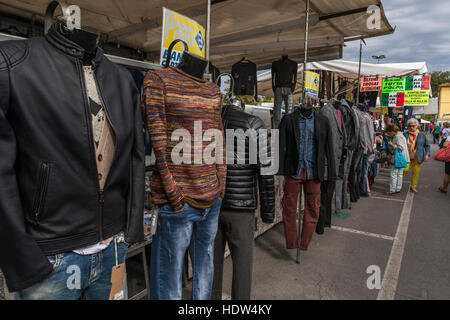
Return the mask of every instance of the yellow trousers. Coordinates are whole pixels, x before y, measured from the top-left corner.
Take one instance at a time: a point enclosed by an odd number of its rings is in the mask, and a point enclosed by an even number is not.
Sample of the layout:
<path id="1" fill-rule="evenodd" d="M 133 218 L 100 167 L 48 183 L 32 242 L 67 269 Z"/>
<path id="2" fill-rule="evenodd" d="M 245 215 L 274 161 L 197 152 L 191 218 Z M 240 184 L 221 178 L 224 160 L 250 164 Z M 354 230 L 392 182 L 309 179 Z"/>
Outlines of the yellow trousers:
<path id="1" fill-rule="evenodd" d="M 404 178 L 408 174 L 412 166 L 412 171 L 411 188 L 417 188 L 418 183 L 422 164 L 419 164 L 416 159 L 413 159 L 412 162 L 409 162 L 407 167 L 404 170 Z"/>

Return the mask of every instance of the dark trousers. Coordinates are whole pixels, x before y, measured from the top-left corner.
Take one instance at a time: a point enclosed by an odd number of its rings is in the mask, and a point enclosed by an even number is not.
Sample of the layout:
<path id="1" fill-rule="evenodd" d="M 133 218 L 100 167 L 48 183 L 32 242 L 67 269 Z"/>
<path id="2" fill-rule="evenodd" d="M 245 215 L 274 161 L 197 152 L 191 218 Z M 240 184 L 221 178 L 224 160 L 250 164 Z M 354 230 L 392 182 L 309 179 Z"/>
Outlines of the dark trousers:
<path id="1" fill-rule="evenodd" d="M 231 253 L 233 267 L 232 286 L 232 300 L 250 300 L 251 294 L 252 279 L 253 257 L 255 217 L 254 211 L 240 211 L 222 210 L 219 217 L 218 231 L 215 239 L 214 258 L 214 276 L 212 294 L 212 300 L 222 300 L 222 291 L 223 275 L 225 248 L 227 242 Z"/>
<path id="2" fill-rule="evenodd" d="M 302 186 L 303 186 L 305 195 L 305 204 L 301 237 L 300 249 L 306 251 L 310 243 L 319 218 L 320 202 L 320 180 L 306 180 L 306 171 L 303 171 L 303 175 L 300 179 L 296 179 L 289 177 L 285 177 L 284 193 L 281 205 L 283 209 L 282 213 L 285 233 L 286 245 L 287 249 L 294 249 L 298 248 L 298 235 L 296 218 L 298 201 Z"/>
<path id="3" fill-rule="evenodd" d="M 368 195 L 368 187 L 369 189 L 368 182 L 369 160 L 370 154 L 371 153 L 368 153 L 363 155 L 360 182 L 360 196 L 363 197 L 367 197 Z"/>
<path id="4" fill-rule="evenodd" d="M 321 183 L 321 201 L 319 218 L 318 223 L 315 231 L 319 234 L 324 234 L 324 227 L 331 227 L 332 203 L 334 193 L 336 185 L 336 181 L 325 181 Z"/>
<path id="5" fill-rule="evenodd" d="M 349 182 L 350 196 L 351 202 L 357 202 L 360 198 L 360 181 L 361 177 L 362 163 L 363 151 L 355 151 L 353 156 L 352 163 L 349 176 Z"/>
<path id="6" fill-rule="evenodd" d="M 433 135 L 433 142 L 434 144 L 438 144 L 440 141 L 439 142 L 440 138 L 440 134 L 438 133 L 436 134 L 435 132 Z"/>
<path id="7" fill-rule="evenodd" d="M 336 211 L 339 211 L 343 209 L 350 209 L 351 205 L 350 206 L 348 187 L 347 189 L 350 170 L 353 157 L 353 151 L 349 150 L 347 152 L 347 157 L 344 164 L 344 170 L 343 179 L 336 180 L 336 195 L 335 197 Z"/>

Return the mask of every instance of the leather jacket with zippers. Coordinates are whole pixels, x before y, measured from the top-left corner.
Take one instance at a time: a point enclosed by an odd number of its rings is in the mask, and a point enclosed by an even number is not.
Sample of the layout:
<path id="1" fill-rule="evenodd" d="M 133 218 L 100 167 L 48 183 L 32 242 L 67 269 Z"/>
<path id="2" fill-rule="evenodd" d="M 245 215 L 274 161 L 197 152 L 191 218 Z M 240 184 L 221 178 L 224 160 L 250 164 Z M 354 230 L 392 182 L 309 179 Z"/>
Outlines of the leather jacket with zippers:
<path id="1" fill-rule="evenodd" d="M 53 26 L 45 37 L 0 43 L 0 267 L 3 271 L 10 291 L 22 290 L 45 279 L 54 270 L 46 256 L 67 252 L 91 245 L 124 231 L 128 243 L 143 241 L 144 165 L 144 149 L 140 94 L 129 72 L 109 61 L 99 48 L 92 62 L 95 77 L 105 111 L 115 136 L 115 156 L 102 193 L 100 189 L 92 133 L 91 119 L 82 66 L 84 49 L 67 39 Z"/>

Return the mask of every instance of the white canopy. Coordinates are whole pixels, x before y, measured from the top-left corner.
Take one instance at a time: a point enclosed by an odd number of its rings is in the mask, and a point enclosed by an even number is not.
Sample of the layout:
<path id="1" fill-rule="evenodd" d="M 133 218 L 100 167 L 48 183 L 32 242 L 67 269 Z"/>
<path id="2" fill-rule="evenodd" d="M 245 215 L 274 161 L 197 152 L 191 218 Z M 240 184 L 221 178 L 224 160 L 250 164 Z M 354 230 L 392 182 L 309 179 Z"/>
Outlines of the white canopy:
<path id="1" fill-rule="evenodd" d="M 413 74 L 424 74 L 428 72 L 426 62 L 416 62 L 412 63 L 399 63 L 381 64 L 361 63 L 361 76 L 367 76 L 379 75 L 386 77 L 403 76 Z M 307 63 L 307 70 L 321 70 L 358 75 L 359 62 L 340 60 L 333 60 L 329 61 Z M 263 82 L 271 79 L 271 71 L 261 73 L 258 77 L 258 82 Z M 299 64 L 298 72 L 303 73 L 303 65 Z"/>
<path id="2" fill-rule="evenodd" d="M 257 64 L 259 68 L 270 67 L 272 61 L 284 53 L 300 61 L 304 51 L 305 7 L 305 0 L 212 0 L 211 27 L 211 62 L 222 71 L 230 70 L 233 63 L 239 61 L 243 56 Z M 69 4 L 78 5 L 81 9 L 82 25 L 97 30 L 110 45 L 134 48 L 146 53 L 146 60 L 159 62 L 161 43 L 162 7 L 167 7 L 191 18 L 206 26 L 206 0 L 129 0 L 125 1 L 113 0 L 65 0 Z M 311 15 L 309 23 L 309 39 L 308 44 L 310 61 L 322 61 L 342 57 L 342 48 L 345 42 L 359 39 L 361 37 L 368 38 L 394 33 L 393 29 L 385 15 L 381 0 L 313 0 L 311 4 Z M 0 12 L 29 19 L 36 18 L 36 22 L 42 22 L 45 9 L 51 0 L 0 0 Z M 371 15 L 370 9 L 374 4 L 380 8 L 380 19 L 378 28 L 369 28 L 367 22 Z"/>

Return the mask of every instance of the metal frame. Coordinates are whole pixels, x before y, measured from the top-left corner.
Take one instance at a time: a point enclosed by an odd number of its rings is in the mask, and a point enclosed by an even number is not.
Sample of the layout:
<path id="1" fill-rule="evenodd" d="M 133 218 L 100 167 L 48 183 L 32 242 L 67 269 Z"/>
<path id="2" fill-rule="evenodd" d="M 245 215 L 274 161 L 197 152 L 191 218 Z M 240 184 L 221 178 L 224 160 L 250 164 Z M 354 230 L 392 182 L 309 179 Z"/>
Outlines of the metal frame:
<path id="1" fill-rule="evenodd" d="M 160 65 L 153 63 L 136 60 L 113 55 L 105 54 L 106 57 L 111 61 L 118 64 L 128 67 L 136 69 L 144 70 L 157 70 L 163 68 Z M 0 33 L 0 41 L 23 40 L 27 40 L 27 38 L 26 38 Z"/>

